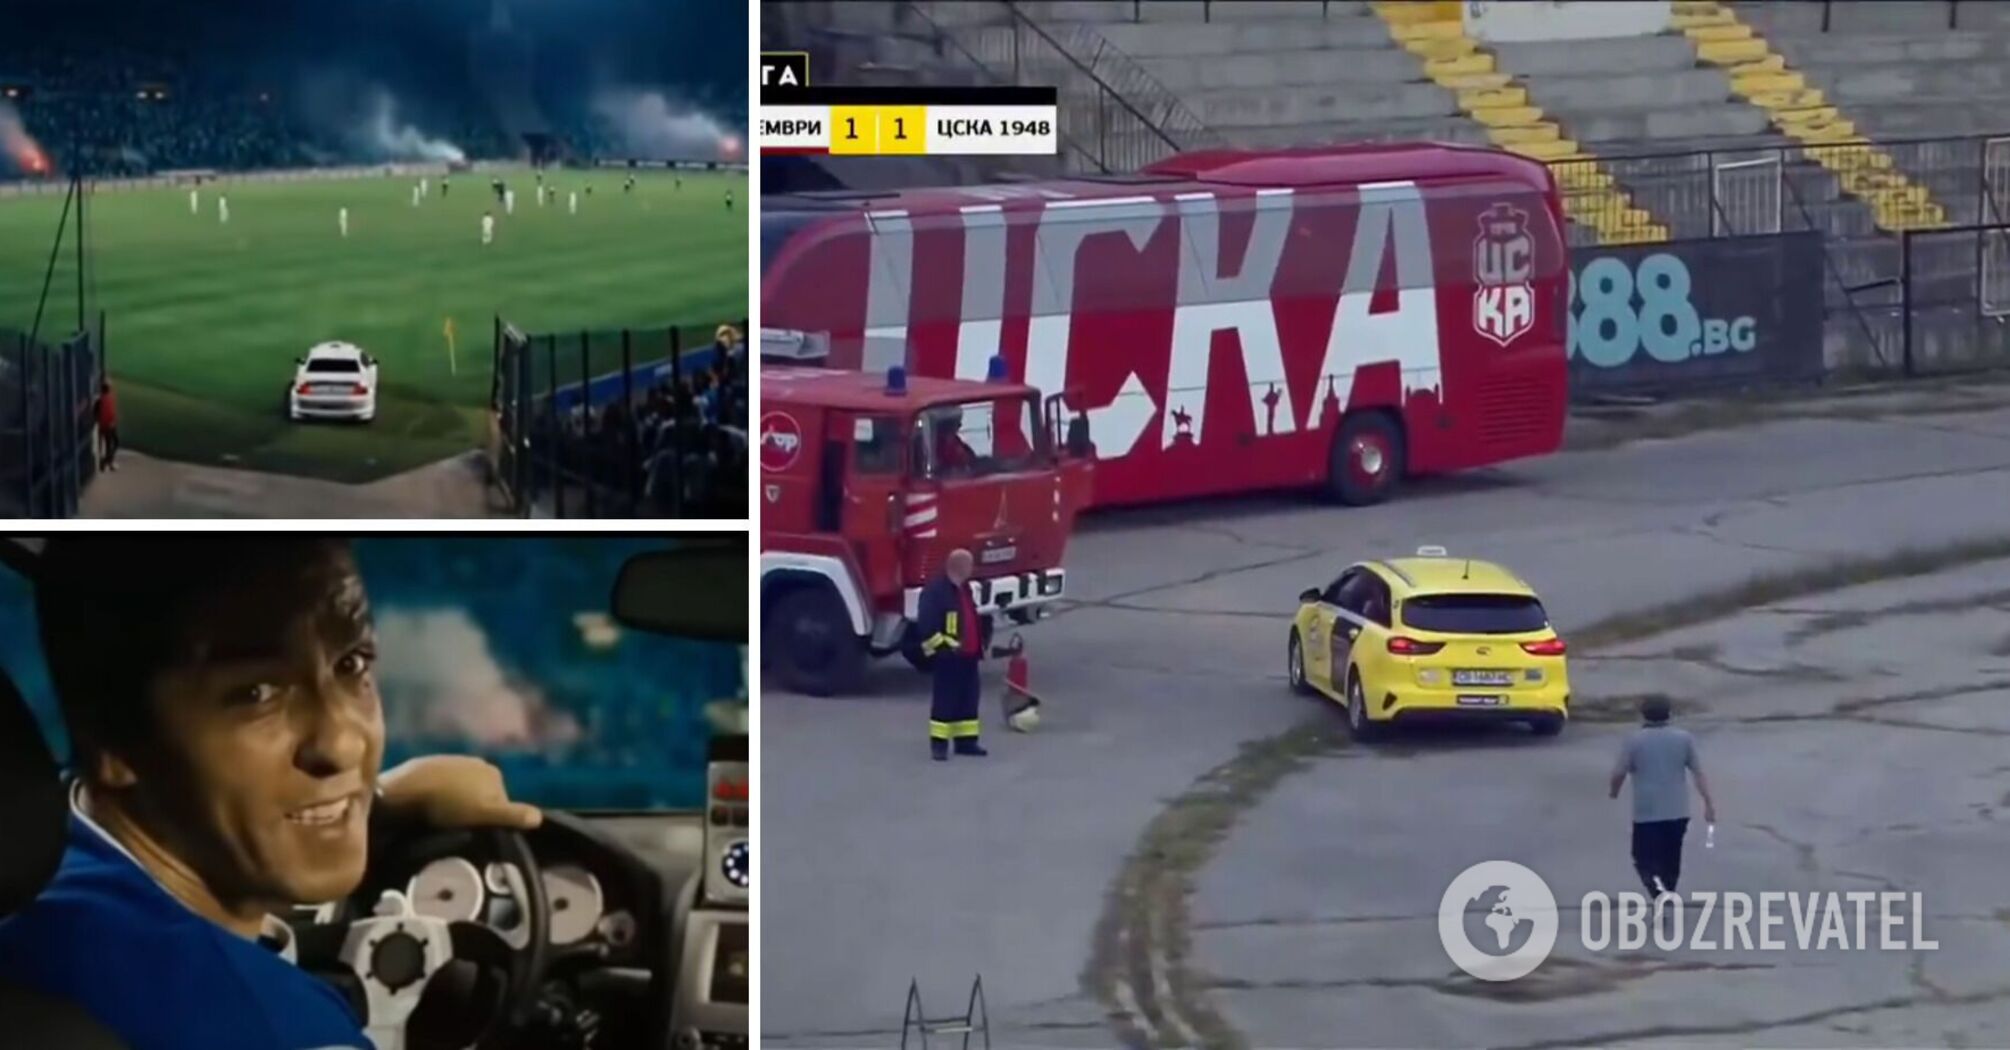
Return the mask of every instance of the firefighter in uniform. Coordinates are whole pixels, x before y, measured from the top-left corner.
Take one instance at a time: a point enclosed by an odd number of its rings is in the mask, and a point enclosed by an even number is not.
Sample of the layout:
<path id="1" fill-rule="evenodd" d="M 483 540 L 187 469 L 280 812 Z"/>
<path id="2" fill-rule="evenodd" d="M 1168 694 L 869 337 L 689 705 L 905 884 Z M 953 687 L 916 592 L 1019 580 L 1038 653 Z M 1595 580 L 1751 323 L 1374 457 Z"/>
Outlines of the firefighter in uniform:
<path id="1" fill-rule="evenodd" d="M 948 758 L 953 740 L 956 754 L 978 756 L 988 754 L 979 743 L 981 689 L 979 675 L 981 628 L 975 604 L 967 585 L 973 570 L 973 558 L 969 550 L 957 549 L 948 554 L 942 574 L 929 584 L 920 597 L 918 619 L 923 638 L 922 651 L 929 656 L 933 690 L 929 727 L 932 757 L 939 762 Z"/>

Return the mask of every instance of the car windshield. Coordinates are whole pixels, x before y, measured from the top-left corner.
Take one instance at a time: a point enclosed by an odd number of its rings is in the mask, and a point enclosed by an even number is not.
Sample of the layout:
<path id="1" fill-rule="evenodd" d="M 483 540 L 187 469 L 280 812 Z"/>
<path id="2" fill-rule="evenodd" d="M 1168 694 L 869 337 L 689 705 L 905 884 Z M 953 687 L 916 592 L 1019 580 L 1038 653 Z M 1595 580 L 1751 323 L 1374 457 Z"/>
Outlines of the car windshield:
<path id="1" fill-rule="evenodd" d="M 311 360 L 307 363 L 306 370 L 312 373 L 343 373 L 354 374 L 361 371 L 361 364 L 353 359 L 320 358 Z"/>
<path id="2" fill-rule="evenodd" d="M 1422 631 L 1458 634 L 1511 634 L 1541 631 L 1548 626 L 1546 612 L 1537 599 L 1522 595 L 1476 594 L 1417 596 L 1404 601 L 1401 615 L 1405 626 Z"/>
<path id="3" fill-rule="evenodd" d="M 739 645 L 685 640 L 624 629 L 611 620 L 610 601 L 619 570 L 629 555 L 668 546 L 647 538 L 360 538 L 354 545 L 376 620 L 379 651 L 377 678 L 386 720 L 385 768 L 420 754 L 477 753 L 502 768 L 512 797 L 558 809 L 692 809 L 703 805 L 708 743 L 715 732 L 743 733 L 746 708 L 744 649 Z M 30 585 L 13 571 L 0 570 L 0 663 L 22 689 L 59 758 L 68 758 L 68 743 L 39 649 Z"/>
<path id="4" fill-rule="evenodd" d="M 926 442 L 915 458 L 915 463 L 925 463 L 937 478 L 974 478 L 1027 470 L 1037 465 L 1047 444 L 1034 397 L 1021 395 L 932 407 L 924 412 L 923 429 L 916 438 Z"/>

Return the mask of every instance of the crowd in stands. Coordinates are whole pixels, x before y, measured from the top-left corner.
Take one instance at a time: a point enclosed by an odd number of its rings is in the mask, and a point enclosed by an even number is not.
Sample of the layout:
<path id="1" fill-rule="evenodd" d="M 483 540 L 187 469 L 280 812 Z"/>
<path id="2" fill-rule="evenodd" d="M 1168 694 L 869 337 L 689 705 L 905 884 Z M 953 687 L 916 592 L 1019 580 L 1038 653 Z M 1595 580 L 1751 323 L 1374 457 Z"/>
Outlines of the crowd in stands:
<path id="1" fill-rule="evenodd" d="M 748 468 L 748 365 L 740 332 L 729 324 L 718 328 L 708 364 L 638 393 L 632 406 L 618 400 L 605 405 L 575 407 L 562 417 L 558 442 L 548 443 L 552 424 L 542 417 L 533 421 L 532 448 L 554 449 L 564 475 L 589 481 L 612 508 L 637 499 L 637 514 L 648 517 L 739 518 L 748 514 L 746 483 Z M 585 513 L 581 493 L 568 494 L 568 514 Z"/>
<path id="2" fill-rule="evenodd" d="M 0 86 L 13 90 L 12 105 L 59 172 L 74 170 L 81 152 L 87 169 L 96 176 L 130 176 L 187 169 L 250 170 L 350 164 L 414 158 L 373 155 L 354 138 L 368 113 L 362 84 L 385 88 L 400 102 L 396 117 L 461 148 L 471 159 L 513 157 L 520 151 L 482 106 L 462 63 L 441 62 L 402 67 L 383 77 L 362 71 L 324 93 L 342 99 L 354 110 L 339 120 L 326 112 L 311 120 L 300 71 L 310 56 L 287 57 L 281 49 L 245 58 L 218 43 L 212 51 L 170 31 L 164 39 L 112 33 L 75 33 L 76 27 L 56 27 L 25 34 L 0 33 Z M 0 162 L 0 179 L 26 174 Z"/>
<path id="3" fill-rule="evenodd" d="M 273 54 L 240 61 L 225 54 L 196 52 L 187 44 L 39 37 L 28 47 L 21 37 L 0 32 L 0 87 L 15 90 L 11 103 L 60 174 L 82 166 L 97 177 L 124 177 L 194 169 L 241 171 L 416 160 L 421 157 L 384 155 L 356 137 L 371 120 L 370 101 L 380 86 L 396 101 L 395 121 L 459 148 L 471 160 L 523 158 L 527 148 L 523 138 L 505 129 L 464 60 L 406 65 L 387 75 L 361 74 L 309 91 L 299 73 Z M 638 147 L 579 97 L 530 105 L 521 131 L 552 135 L 570 159 L 622 158 Z M 31 175 L 0 155 L 0 180 Z M 323 110 L 326 95 L 342 99 L 350 111 L 338 118 Z"/>

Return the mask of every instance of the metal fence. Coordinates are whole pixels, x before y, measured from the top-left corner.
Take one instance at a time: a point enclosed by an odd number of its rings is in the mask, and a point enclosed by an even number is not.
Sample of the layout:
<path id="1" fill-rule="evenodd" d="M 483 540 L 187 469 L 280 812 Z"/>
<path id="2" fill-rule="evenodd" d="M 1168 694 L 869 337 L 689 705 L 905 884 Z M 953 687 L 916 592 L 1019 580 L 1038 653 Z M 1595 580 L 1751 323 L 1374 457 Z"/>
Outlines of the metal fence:
<path id="1" fill-rule="evenodd" d="M 1568 209 L 1575 212 L 1568 234 L 1573 245 L 1590 246 L 1598 242 L 1591 210 L 1623 206 L 1620 196 L 1600 193 L 1589 169 L 1606 171 L 1637 207 L 1645 208 L 1678 239 L 1745 236 L 1810 230 L 1823 234 L 1823 303 L 1831 335 L 1840 342 L 1832 355 L 1853 371 L 1894 372 L 1906 369 L 1907 289 L 1913 287 L 1921 303 L 1946 297 L 1943 289 L 1971 285 L 1978 290 L 1968 298 L 1978 309 L 1995 306 L 1997 293 L 1981 294 L 1984 264 L 2003 269 L 1984 243 L 1958 247 L 1948 238 L 1907 239 L 1877 226 L 1873 209 L 1851 192 L 1851 185 L 1901 174 L 1944 211 L 1949 229 L 2010 222 L 2010 133 L 1898 140 L 1860 140 L 1806 147 L 1792 143 L 1601 157 L 1598 161 L 1553 162 Z"/>
<path id="2" fill-rule="evenodd" d="M 2010 366 L 2010 223 L 1999 222 L 1938 229 L 1907 231 L 1900 238 L 1900 371 L 1907 376 L 1975 371 Z"/>
<path id="3" fill-rule="evenodd" d="M 1218 8 L 1226 8 L 1246 0 L 1202 0 L 1201 4 L 1202 18 L 1204 22 L 1211 21 Z M 1131 22 L 1144 21 L 1144 11 L 1150 0 L 1131 0 Z M 1328 0 L 1318 0 L 1321 19 L 1330 17 L 1333 4 Z M 1351 14 L 1358 4 L 1343 1 L 1342 8 L 1344 14 Z"/>
<path id="4" fill-rule="evenodd" d="M 748 514 L 745 473 L 748 394 L 742 320 L 728 346 L 718 341 L 711 326 L 595 332 L 527 334 L 497 317 L 488 450 L 491 480 L 509 510 L 521 516 L 598 517 L 739 518 Z"/>
<path id="5" fill-rule="evenodd" d="M 1633 202 L 1669 228 L 1674 239 L 1759 234 L 1815 229 L 1837 238 L 1877 235 L 1869 210 L 1844 189 L 1851 181 L 1894 170 L 1925 189 L 1956 224 L 1982 221 L 1994 185 L 1999 208 L 2010 203 L 2010 135 L 1974 135 L 1906 140 L 1858 140 L 1812 146 L 1790 143 L 1713 149 L 1605 155 L 1596 159 L 1550 162 L 1573 220 L 1569 234 L 1574 244 L 1596 244 L 1592 219 L 1617 218 L 1594 213 L 1626 206 L 1626 200 L 1595 188 L 1596 171 L 1608 173 Z"/>
<path id="6" fill-rule="evenodd" d="M 1946 29 L 1953 30 L 1962 28 L 1962 15 L 1964 6 L 1972 10 L 1980 6 L 1972 0 L 1964 4 L 1962 0 L 1912 0 L 1922 9 L 1930 2 L 1936 2 L 1945 10 Z M 1847 0 L 1840 4 L 1832 0 L 1821 0 L 1820 32 L 1829 33 L 1838 26 L 1837 12 L 1841 11 L 1845 13 L 1857 6 Z"/>
<path id="7" fill-rule="evenodd" d="M 95 472 L 95 403 L 103 376 L 99 337 L 90 332 L 79 333 L 55 347 L 30 341 L 25 332 L 0 332 L 0 516 L 23 518 L 68 518 L 77 514 L 83 489 Z"/>

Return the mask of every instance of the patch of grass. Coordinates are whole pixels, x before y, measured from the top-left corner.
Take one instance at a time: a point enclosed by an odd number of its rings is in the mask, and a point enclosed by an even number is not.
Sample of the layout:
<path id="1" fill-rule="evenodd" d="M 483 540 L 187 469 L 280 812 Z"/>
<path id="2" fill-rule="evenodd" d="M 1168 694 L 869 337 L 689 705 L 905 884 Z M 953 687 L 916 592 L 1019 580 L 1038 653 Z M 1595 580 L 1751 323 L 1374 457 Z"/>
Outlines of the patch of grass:
<path id="1" fill-rule="evenodd" d="M 1201 979 L 1187 967 L 1190 949 L 1187 904 L 1193 880 L 1241 815 L 1270 793 L 1277 784 L 1318 757 L 1345 749 L 1350 742 L 1343 722 L 1329 709 L 1276 736 L 1243 743 L 1236 757 L 1203 775 L 1148 825 L 1108 896 L 1084 981 L 1113 1012 L 1119 1008 L 1115 991 L 1119 981 L 1128 983 L 1146 1017 L 1118 1024 L 1128 1041 L 1155 1041 L 1169 1046 L 1165 1010 L 1174 1008 L 1205 1046 L 1239 1046 L 1239 1037 L 1206 1002 Z M 1164 960 L 1174 1004 L 1158 1003 L 1152 975 L 1154 955 Z"/>
<path id="2" fill-rule="evenodd" d="M 1766 391 L 1702 400 L 1635 406 L 1576 406 L 1572 408 L 1573 424 L 1566 432 L 1565 449 L 1575 451 L 1610 449 L 1638 441 L 1674 438 L 1706 430 L 1724 430 L 1790 420 L 1831 419 L 1864 421 L 1950 414 L 2010 405 L 2010 369 L 1971 376 L 1777 391 Z"/>
<path id="3" fill-rule="evenodd" d="M 1640 717 L 1640 706 L 1649 699 L 1661 699 L 1668 702 L 1674 715 L 1681 716 L 1693 714 L 1704 709 L 1699 703 L 1660 692 L 1602 695 L 1581 699 L 1573 697 L 1571 707 L 1572 722 L 1592 724 L 1622 724 L 1637 721 Z"/>
<path id="4" fill-rule="evenodd" d="M 1929 575 L 1960 565 L 2010 558 L 2010 535 L 1973 539 L 1938 547 L 1911 547 L 1881 555 L 1847 556 L 1799 569 L 1756 576 L 1725 590 L 1684 598 L 1613 617 L 1571 634 L 1573 645 L 1591 650 L 1715 621 L 1733 613 L 1864 584 Z"/>
<path id="5" fill-rule="evenodd" d="M 1934 615 L 1945 613 L 1970 611 L 1980 608 L 2001 608 L 2010 602 L 2010 589 L 2002 589 L 1983 593 L 1952 598 L 1928 599 L 1903 603 L 1871 610 L 1845 610 L 1819 615 L 1790 632 L 1786 637 L 1787 644 L 1796 645 L 1823 634 L 1862 627 L 1879 618 L 1899 616 Z"/>

